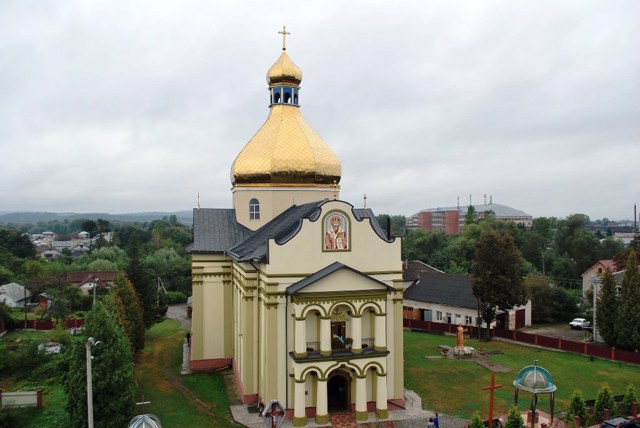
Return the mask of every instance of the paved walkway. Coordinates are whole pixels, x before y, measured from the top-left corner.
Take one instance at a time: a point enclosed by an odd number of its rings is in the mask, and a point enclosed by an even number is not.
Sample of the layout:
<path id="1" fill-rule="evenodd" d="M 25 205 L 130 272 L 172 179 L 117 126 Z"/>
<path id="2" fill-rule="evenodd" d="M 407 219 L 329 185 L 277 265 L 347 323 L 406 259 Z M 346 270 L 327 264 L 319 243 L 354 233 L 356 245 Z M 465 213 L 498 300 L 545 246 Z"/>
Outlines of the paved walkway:
<path id="1" fill-rule="evenodd" d="M 330 416 L 330 423 L 326 425 L 317 425 L 313 418 L 308 419 L 307 427 L 311 428 L 320 427 L 349 428 L 365 427 L 376 428 L 425 428 L 430 417 L 435 416 L 433 411 L 422 410 L 422 399 L 413 391 L 405 390 L 406 410 L 389 411 L 389 419 L 379 420 L 373 412 L 369 413 L 369 418 L 365 421 L 356 423 L 351 414 L 338 414 Z M 237 404 L 230 406 L 234 421 L 251 428 L 264 428 L 265 423 L 252 406 Z M 469 421 L 445 415 L 439 414 L 440 428 L 463 428 Z M 292 420 L 285 420 L 282 427 L 287 428 L 293 428 Z M 238 402 L 232 398 L 230 393 L 230 400 Z"/>
<path id="2" fill-rule="evenodd" d="M 182 328 L 191 330 L 191 322 L 192 324 L 191 318 L 187 318 L 187 313 L 186 304 L 177 304 L 173 305 L 169 305 L 167 312 L 167 317 L 177 320 L 180 322 Z"/>

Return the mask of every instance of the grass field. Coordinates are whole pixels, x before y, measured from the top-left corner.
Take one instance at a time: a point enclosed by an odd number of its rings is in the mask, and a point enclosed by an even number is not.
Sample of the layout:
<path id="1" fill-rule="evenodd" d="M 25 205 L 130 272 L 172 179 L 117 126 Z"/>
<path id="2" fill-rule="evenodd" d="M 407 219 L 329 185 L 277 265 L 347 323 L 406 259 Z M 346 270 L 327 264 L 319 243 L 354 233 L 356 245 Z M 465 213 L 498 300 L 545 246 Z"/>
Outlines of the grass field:
<path id="1" fill-rule="evenodd" d="M 180 375 L 182 351 L 181 343 L 185 332 L 175 320 L 166 320 L 151 328 L 146 335 L 146 347 L 136 363 L 137 400 L 152 402 L 137 411 L 157 414 L 165 427 L 197 426 L 202 427 L 239 427 L 230 419 L 229 404 L 222 374 L 204 374 Z M 633 383 L 637 391 L 640 387 L 640 367 L 596 359 L 592 361 L 586 356 L 529 347 L 496 340 L 482 343 L 486 352 L 499 352 L 490 356 L 490 362 L 512 369 L 507 373 L 496 373 L 496 383 L 504 386 L 496 391 L 495 414 L 507 412 L 513 402 L 513 380 L 520 369 L 535 362 L 550 371 L 557 386 L 556 413 L 564 411 L 575 388 L 582 390 L 586 399 L 596 398 L 599 388 L 607 382 L 615 394 L 623 394 L 628 384 Z M 491 371 L 469 360 L 453 360 L 445 358 L 424 358 L 439 355 L 438 345 L 455 346 L 455 337 L 405 331 L 405 387 L 415 391 L 422 397 L 424 408 L 469 419 L 476 410 L 486 417 L 489 393 L 481 388 L 490 384 Z M 43 409 L 28 408 L 10 410 L 21 427 L 47 426 L 52 427 L 64 426 L 65 414 L 65 397 L 62 387 L 52 379 L 42 383 L 5 378 L 0 381 L 5 391 L 37 387 L 43 387 L 45 404 Z M 44 340 L 48 332 L 27 332 L 15 331 L 0 339 L 0 352 L 19 337 L 24 341 Z M 520 393 L 520 409 L 529 408 L 530 394 Z M 538 408 L 549 410 L 549 396 L 541 396 Z M 464 343 L 477 349 L 481 346 L 476 340 L 468 339 Z"/>
<path id="2" fill-rule="evenodd" d="M 628 384 L 632 382 L 637 390 L 640 386 L 640 367 L 596 359 L 592 362 L 588 356 L 535 348 L 496 340 L 479 344 L 478 340 L 466 339 L 464 344 L 479 349 L 481 345 L 488 352 L 500 352 L 490 355 L 490 362 L 512 369 L 507 373 L 496 373 L 496 384 L 504 386 L 495 393 L 495 413 L 507 413 L 513 402 L 514 390 L 513 381 L 521 368 L 536 363 L 550 372 L 557 387 L 555 413 L 562 412 L 567 408 L 571 395 L 575 389 L 580 389 L 586 399 L 595 399 L 601 386 L 608 384 L 616 395 L 624 393 Z M 430 359 L 424 357 L 439 355 L 438 345 L 455 346 L 455 337 L 405 331 L 405 386 L 422 396 L 424 408 L 469 419 L 476 410 L 486 416 L 488 407 L 489 393 L 481 388 L 490 384 L 491 371 L 469 360 L 454 360 L 446 358 Z M 524 409 L 529 407 L 531 394 L 521 392 L 519 396 L 519 408 Z M 538 408 L 549 411 L 549 396 L 541 395 Z"/>

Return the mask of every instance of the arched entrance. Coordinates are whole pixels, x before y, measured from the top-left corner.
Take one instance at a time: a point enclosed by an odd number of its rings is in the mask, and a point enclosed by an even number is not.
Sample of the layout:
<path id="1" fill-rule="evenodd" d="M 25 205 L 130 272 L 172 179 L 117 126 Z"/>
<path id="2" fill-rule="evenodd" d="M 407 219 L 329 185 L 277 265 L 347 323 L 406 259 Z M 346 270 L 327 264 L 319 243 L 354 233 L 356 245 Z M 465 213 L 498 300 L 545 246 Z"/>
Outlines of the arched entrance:
<path id="1" fill-rule="evenodd" d="M 337 371 L 330 375 L 327 386 L 327 395 L 328 411 L 331 412 L 350 411 L 350 401 L 351 380 L 348 374 L 341 371 Z"/>

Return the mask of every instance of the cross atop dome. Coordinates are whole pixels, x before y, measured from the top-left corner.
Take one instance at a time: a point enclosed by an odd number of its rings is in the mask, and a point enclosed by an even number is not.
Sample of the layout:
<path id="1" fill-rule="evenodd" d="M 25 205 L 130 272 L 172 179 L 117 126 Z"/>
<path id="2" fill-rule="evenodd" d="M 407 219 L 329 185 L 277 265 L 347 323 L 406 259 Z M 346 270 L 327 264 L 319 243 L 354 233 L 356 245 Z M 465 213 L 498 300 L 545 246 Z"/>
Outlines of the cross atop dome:
<path id="1" fill-rule="evenodd" d="M 283 25 L 283 30 L 278 32 L 278 34 L 282 34 L 283 36 L 283 45 L 282 50 L 285 51 L 286 51 L 286 36 L 291 34 L 291 33 L 286 31 L 286 26 Z"/>

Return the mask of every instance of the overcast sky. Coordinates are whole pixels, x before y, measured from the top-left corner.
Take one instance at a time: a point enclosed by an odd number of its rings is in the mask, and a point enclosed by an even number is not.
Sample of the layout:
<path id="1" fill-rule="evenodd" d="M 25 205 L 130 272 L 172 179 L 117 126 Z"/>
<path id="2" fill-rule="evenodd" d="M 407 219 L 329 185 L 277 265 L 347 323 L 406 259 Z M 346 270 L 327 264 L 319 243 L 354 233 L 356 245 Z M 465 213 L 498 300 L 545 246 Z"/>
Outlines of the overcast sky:
<path id="1" fill-rule="evenodd" d="M 633 204 L 640 201 L 640 1 L 624 1 L 321 1 L 42 1 L 0 1 L 0 211 L 110 212 L 173 211 L 195 208 L 199 192 L 201 207 L 231 207 L 230 167 L 236 156 L 268 116 L 267 71 L 280 55 L 282 25 L 288 26 L 287 53 L 303 72 L 301 99 L 302 114 L 342 161 L 341 198 L 361 208 L 366 193 L 368 206 L 378 213 L 410 215 L 422 209 L 470 203 L 483 203 L 485 197 L 539 217 L 584 213 L 593 218 L 632 219 Z"/>

